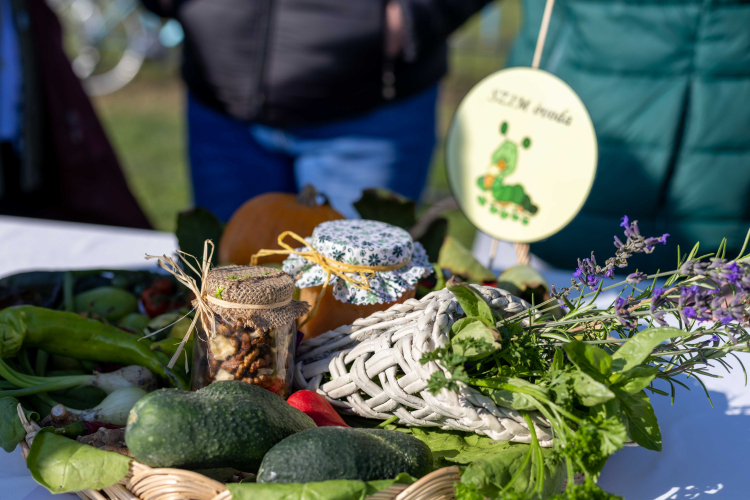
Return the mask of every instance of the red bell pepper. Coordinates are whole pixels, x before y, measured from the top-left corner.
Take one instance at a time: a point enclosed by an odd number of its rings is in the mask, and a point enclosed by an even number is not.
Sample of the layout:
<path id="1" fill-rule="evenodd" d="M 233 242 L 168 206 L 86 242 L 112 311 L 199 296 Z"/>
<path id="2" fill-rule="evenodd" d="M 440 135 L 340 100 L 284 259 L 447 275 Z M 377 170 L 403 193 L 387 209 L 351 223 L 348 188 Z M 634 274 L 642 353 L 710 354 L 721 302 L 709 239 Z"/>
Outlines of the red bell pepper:
<path id="1" fill-rule="evenodd" d="M 313 391 L 307 390 L 302 390 L 294 393 L 286 400 L 289 404 L 311 417 L 318 427 L 329 426 L 336 426 L 349 427 L 326 399 L 321 395 Z"/>

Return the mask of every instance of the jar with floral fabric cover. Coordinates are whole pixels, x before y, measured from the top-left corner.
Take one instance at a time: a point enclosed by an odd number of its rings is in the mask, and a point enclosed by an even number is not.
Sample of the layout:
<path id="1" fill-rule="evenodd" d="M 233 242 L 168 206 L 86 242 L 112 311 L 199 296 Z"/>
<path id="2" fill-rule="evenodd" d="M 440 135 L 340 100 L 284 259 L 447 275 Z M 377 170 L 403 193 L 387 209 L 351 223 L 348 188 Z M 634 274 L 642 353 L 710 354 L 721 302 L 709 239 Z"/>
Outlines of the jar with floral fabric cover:
<path id="1" fill-rule="evenodd" d="M 283 397 L 287 397 L 290 393 L 294 354 L 297 336 L 297 318 L 308 311 L 309 307 L 306 303 L 293 299 L 295 287 L 292 277 L 280 270 L 256 266 L 227 266 L 209 270 L 204 287 L 214 317 L 206 324 L 197 321 L 194 347 L 192 389 L 197 390 L 215 381 L 224 380 L 238 380 L 263 387 Z"/>
<path id="2" fill-rule="evenodd" d="M 375 312 L 384 310 L 415 296 L 417 281 L 433 272 L 423 245 L 413 241 L 409 233 L 401 228 L 383 222 L 366 220 L 336 220 L 322 223 L 315 228 L 311 237 L 302 240 L 307 246 L 290 253 L 281 268 L 295 278 L 296 285 L 300 290 L 300 299 L 313 306 L 313 310 L 301 323 L 300 330 L 304 335 L 304 339 L 312 338 Z"/>

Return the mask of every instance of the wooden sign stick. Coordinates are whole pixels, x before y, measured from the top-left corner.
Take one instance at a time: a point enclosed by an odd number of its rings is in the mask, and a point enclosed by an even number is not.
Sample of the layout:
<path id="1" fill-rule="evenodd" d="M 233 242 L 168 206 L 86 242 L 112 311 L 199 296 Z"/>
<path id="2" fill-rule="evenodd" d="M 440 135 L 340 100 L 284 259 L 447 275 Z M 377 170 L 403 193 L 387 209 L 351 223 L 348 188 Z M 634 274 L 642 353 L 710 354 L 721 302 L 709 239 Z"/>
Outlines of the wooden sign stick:
<path id="1" fill-rule="evenodd" d="M 538 70 L 550 22 L 553 8 L 555 0 L 547 0 L 543 14 L 542 22 L 536 45 L 531 67 Z M 515 243 L 514 246 L 518 264 L 528 265 L 530 261 L 530 248 L 528 243 Z M 491 243 L 488 267 L 491 269 L 493 262 L 497 252 L 498 244 L 498 239 L 493 238 Z"/>

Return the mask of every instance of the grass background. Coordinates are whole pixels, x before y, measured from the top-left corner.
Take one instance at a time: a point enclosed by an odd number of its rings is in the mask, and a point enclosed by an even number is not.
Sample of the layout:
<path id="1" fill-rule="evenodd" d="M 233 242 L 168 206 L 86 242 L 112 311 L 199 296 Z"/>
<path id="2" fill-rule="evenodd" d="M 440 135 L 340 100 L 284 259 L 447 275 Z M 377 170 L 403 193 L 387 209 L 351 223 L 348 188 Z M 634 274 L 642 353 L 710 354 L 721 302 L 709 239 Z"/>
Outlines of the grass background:
<path id="1" fill-rule="evenodd" d="M 147 61 L 134 81 L 115 93 L 93 99 L 94 105 L 118 155 L 131 188 L 155 228 L 164 231 L 174 231 L 177 213 L 192 206 L 192 196 L 186 154 L 184 107 L 185 91 L 179 76 L 179 54 L 172 52 L 165 59 L 158 61 Z M 456 108 L 471 87 L 484 77 L 504 66 L 506 57 L 521 21 L 520 0 L 505 0 L 491 5 L 467 22 L 450 40 L 449 75 L 442 81 L 438 111 L 438 146 L 434 153 L 429 182 L 421 201 L 426 206 L 450 195 L 445 172 L 442 142 Z M 449 232 L 470 248 L 476 229 L 457 211 L 449 214 Z"/>

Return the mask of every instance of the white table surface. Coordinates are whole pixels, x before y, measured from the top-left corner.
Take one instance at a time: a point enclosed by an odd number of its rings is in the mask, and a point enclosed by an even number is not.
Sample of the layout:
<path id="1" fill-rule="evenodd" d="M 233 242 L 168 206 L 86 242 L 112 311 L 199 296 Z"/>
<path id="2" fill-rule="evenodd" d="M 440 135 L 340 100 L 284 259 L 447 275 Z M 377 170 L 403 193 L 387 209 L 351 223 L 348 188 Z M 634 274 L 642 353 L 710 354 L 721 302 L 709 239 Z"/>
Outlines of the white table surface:
<path id="1" fill-rule="evenodd" d="M 674 500 L 702 498 L 713 500 L 744 500 L 750 497 L 750 476 L 747 472 L 747 462 L 750 454 L 750 391 L 745 386 L 741 369 L 730 374 L 712 369 L 725 378 L 704 378 L 714 404 L 712 409 L 697 382 L 685 380 L 691 391 L 679 390 L 673 407 L 668 398 L 652 395 L 651 399 L 663 434 L 663 451 L 658 453 L 638 448 L 625 448 L 611 457 L 602 474 L 599 484 L 606 490 L 622 496 L 627 500 Z M 172 252 L 176 247 L 175 235 L 159 232 L 40 221 L 0 216 L 0 277 L 22 270 L 88 268 L 144 268 L 143 256 L 147 253 L 159 255 Z M 11 500 L 30 500 L 75 499 L 74 495 L 52 495 L 32 480 L 18 449 L 10 454 L 0 453 L 0 498 Z M 551 283 L 569 284 L 570 272 L 551 269 L 542 262 L 533 260 Z M 512 246 L 502 244 L 495 264 L 512 265 L 514 261 Z M 475 244 L 476 254 L 483 262 L 487 260 L 489 244 L 480 237 Z M 750 355 L 744 353 L 741 357 L 745 366 L 750 366 Z M 613 296 L 605 295 L 599 299 L 603 304 L 613 300 Z"/>

